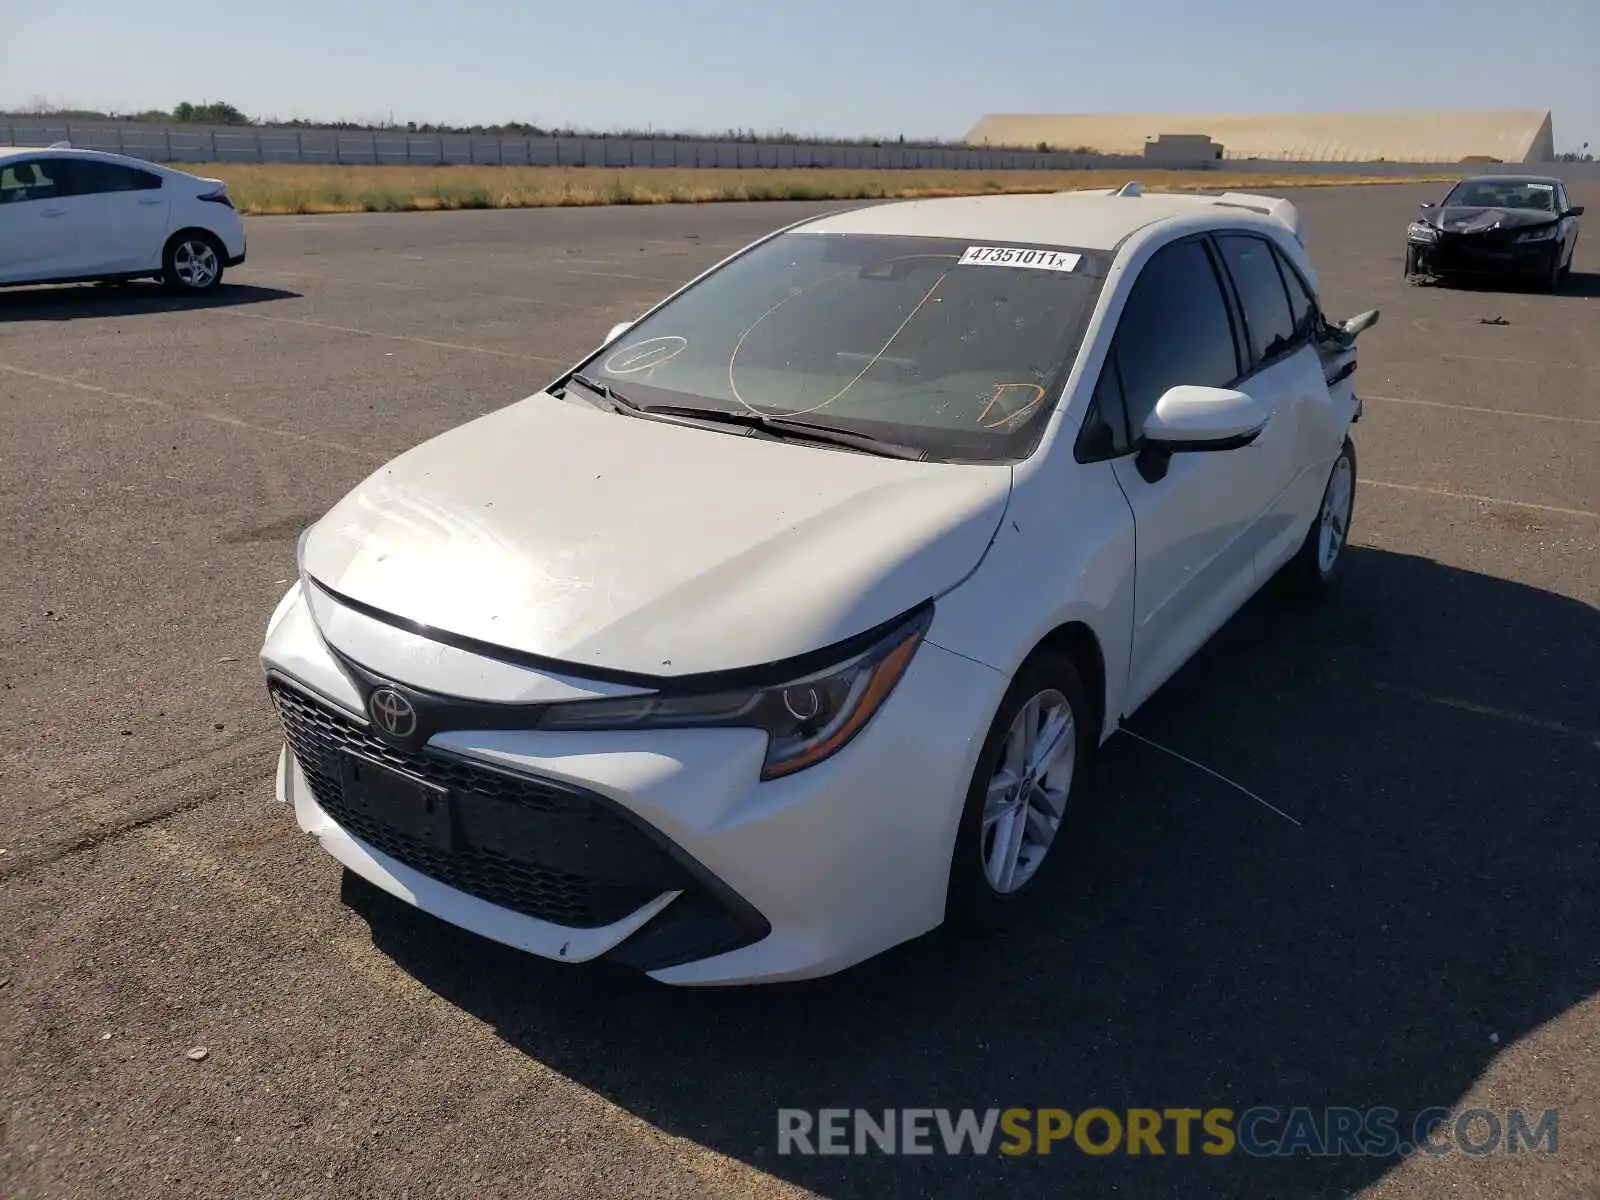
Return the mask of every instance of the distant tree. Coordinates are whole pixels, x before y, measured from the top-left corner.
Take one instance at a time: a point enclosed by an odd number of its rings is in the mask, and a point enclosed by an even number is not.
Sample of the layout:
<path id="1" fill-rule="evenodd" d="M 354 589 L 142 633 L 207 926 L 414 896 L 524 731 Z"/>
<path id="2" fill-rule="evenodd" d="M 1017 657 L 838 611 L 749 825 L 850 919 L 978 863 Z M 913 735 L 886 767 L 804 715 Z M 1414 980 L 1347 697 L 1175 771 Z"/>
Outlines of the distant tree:
<path id="1" fill-rule="evenodd" d="M 174 106 L 171 116 L 175 123 L 192 123 L 214 125 L 253 125 L 253 120 L 232 104 L 223 101 L 207 102 L 198 105 L 185 101 Z"/>

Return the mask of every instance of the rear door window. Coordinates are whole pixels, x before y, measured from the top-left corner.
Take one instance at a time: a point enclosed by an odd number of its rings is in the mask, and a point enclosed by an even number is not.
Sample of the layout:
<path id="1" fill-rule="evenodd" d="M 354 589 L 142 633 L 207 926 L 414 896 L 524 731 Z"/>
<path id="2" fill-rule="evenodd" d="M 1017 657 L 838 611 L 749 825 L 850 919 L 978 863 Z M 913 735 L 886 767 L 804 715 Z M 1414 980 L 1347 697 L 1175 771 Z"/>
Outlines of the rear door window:
<path id="1" fill-rule="evenodd" d="M 1273 249 L 1265 239 L 1252 235 L 1223 233 L 1218 239 L 1228 271 L 1233 280 L 1244 314 L 1249 343 L 1256 363 L 1267 362 L 1290 350 L 1296 343 L 1297 326 L 1284 282 L 1275 260 Z"/>
<path id="2" fill-rule="evenodd" d="M 1293 264 L 1274 246 L 1273 254 L 1288 291 L 1296 335 L 1302 338 L 1310 337 L 1316 328 L 1320 306 L 1314 294 Z"/>
<path id="3" fill-rule="evenodd" d="M 62 160 L 53 164 L 59 177 L 58 184 L 63 195 L 83 196 L 160 189 L 161 178 L 153 173 L 117 164 L 90 160 Z"/>

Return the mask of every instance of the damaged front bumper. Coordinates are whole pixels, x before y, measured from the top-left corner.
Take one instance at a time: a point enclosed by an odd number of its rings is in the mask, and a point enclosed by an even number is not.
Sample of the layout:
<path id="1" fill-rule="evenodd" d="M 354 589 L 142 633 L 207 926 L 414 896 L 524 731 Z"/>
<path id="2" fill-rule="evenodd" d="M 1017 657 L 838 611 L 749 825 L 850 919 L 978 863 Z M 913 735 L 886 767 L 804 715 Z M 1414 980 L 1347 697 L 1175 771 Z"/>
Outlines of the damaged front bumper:
<path id="1" fill-rule="evenodd" d="M 1543 277 L 1550 273 L 1563 248 L 1560 237 L 1518 241 L 1519 229 L 1471 233 L 1433 231 L 1430 237 L 1413 225 L 1407 236 L 1407 259 L 1408 273 L 1438 276 L 1453 275 L 1482 275 Z"/>

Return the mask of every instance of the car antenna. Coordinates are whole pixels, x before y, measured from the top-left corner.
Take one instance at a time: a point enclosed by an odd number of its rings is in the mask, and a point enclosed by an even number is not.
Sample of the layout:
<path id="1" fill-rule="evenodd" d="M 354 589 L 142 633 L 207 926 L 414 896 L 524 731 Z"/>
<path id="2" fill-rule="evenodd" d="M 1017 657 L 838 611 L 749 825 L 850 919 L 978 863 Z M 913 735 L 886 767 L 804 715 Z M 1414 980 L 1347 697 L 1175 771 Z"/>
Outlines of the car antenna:
<path id="1" fill-rule="evenodd" d="M 1142 196 L 1142 186 L 1136 181 L 1129 181 L 1113 194 L 1120 197 L 1137 197 Z"/>
<path id="2" fill-rule="evenodd" d="M 73 147 L 69 140 L 62 140 L 51 144 L 48 148 L 52 150 L 61 149 L 69 149 Z"/>

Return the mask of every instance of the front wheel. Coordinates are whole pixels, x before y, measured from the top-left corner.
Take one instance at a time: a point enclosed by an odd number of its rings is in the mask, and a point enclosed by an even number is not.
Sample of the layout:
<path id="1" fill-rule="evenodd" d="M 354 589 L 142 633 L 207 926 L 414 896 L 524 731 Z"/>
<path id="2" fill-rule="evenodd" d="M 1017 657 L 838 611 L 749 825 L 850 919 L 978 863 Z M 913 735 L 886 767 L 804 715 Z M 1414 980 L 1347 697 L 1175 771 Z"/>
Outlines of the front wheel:
<path id="1" fill-rule="evenodd" d="M 1281 575 L 1282 582 L 1291 592 L 1306 594 L 1318 592 L 1332 583 L 1343 560 L 1353 513 L 1357 473 L 1356 450 L 1348 435 L 1330 472 L 1318 512 L 1296 554 L 1285 566 Z"/>
<path id="2" fill-rule="evenodd" d="M 1553 292 L 1559 288 L 1565 276 L 1562 264 L 1561 246 L 1558 246 L 1552 255 L 1550 265 L 1541 282 L 1543 290 Z"/>
<path id="3" fill-rule="evenodd" d="M 1004 926 L 1038 895 L 1066 857 L 1085 813 L 1090 771 L 1099 739 L 1097 725 L 1080 676 L 1069 656 L 1056 651 L 1039 652 L 1020 670 L 1001 702 L 980 754 L 957 832 L 947 896 L 947 923 L 959 933 L 990 933 Z"/>
<path id="4" fill-rule="evenodd" d="M 163 256 L 162 282 L 170 289 L 188 292 L 207 292 L 217 287 L 222 278 L 224 257 L 220 245 L 210 235 L 197 231 L 187 231 L 175 235 L 168 243 Z"/>

